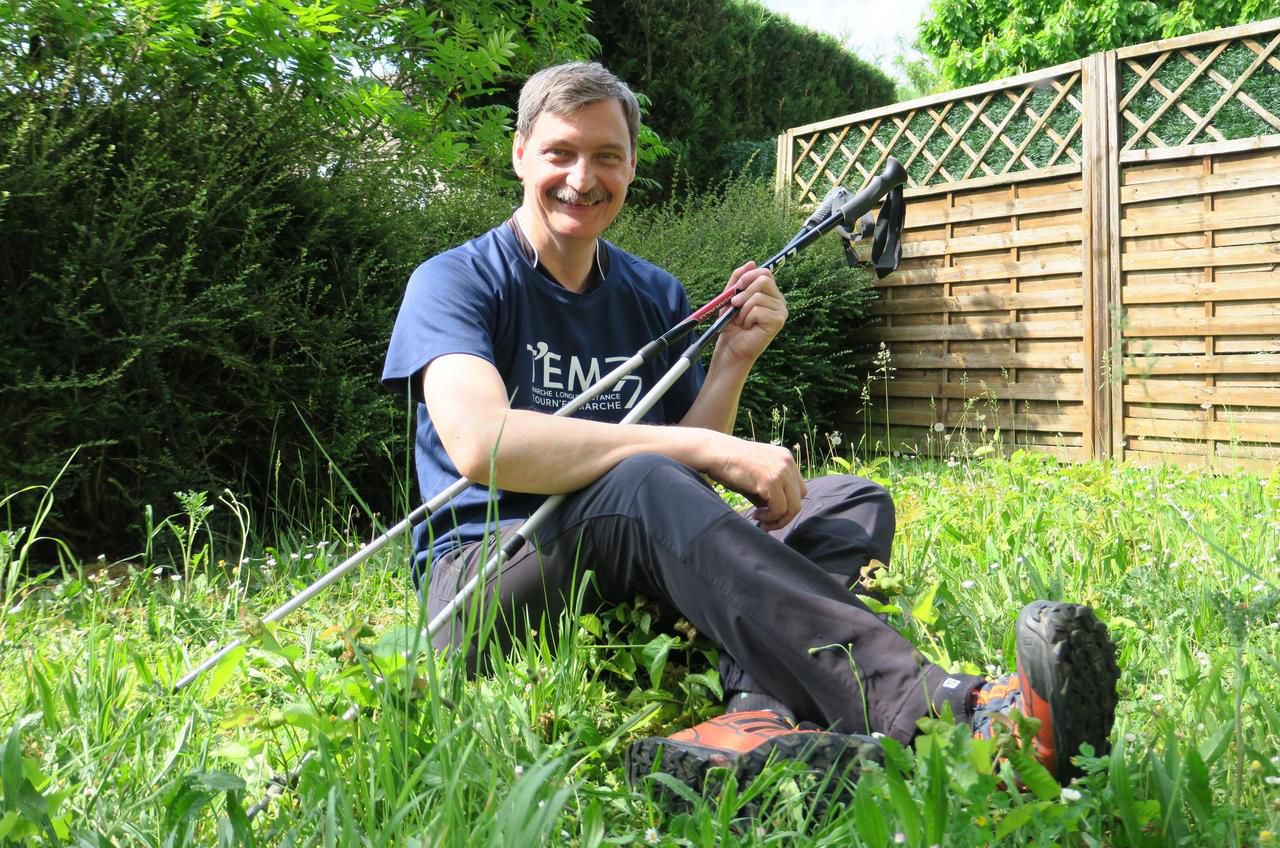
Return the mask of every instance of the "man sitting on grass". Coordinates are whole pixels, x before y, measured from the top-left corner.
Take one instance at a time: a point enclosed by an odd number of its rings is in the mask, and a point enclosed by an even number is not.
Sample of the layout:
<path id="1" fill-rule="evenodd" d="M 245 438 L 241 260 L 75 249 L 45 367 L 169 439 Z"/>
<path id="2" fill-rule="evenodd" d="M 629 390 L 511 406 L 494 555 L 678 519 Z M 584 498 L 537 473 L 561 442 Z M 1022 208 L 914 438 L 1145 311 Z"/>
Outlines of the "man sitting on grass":
<path id="1" fill-rule="evenodd" d="M 852 767 L 874 731 L 909 743 L 921 718 L 944 710 L 985 736 L 1015 708 L 1042 721 L 1035 743 L 1039 759 L 1062 781 L 1071 775 L 1070 757 L 1085 743 L 1106 750 L 1116 702 L 1115 648 L 1089 608 L 1068 603 L 1034 602 L 1017 621 L 1017 673 L 994 680 L 951 674 L 928 662 L 849 590 L 866 565 L 890 560 L 895 513 L 887 491 L 867 480 L 845 475 L 804 481 L 789 450 L 731 436 L 741 390 L 753 364 L 784 325 L 788 309 L 771 273 L 748 263 L 733 271 L 737 316 L 718 339 L 708 366 L 691 368 L 639 424 L 617 424 L 668 368 L 663 356 L 620 381 L 574 418 L 548 414 L 692 311 L 681 286 L 669 273 L 602 240 L 635 175 L 639 108 L 629 88 L 599 64 L 573 63 L 538 71 L 522 88 L 512 154 L 524 199 L 509 221 L 422 264 L 412 275 L 390 342 L 382 382 L 417 401 L 417 476 L 423 498 L 429 498 L 463 475 L 477 483 L 415 534 L 415 577 L 433 618 L 485 562 L 487 533 L 506 539 L 549 494 L 572 493 L 524 549 L 487 583 L 501 613 L 496 636 L 507 646 L 529 621 L 556 620 L 583 571 L 593 570 L 586 605 L 654 597 L 720 646 L 726 714 L 673 736 L 639 739 L 628 750 L 628 776 L 637 783 L 656 766 L 700 789 L 707 769 L 725 765 L 750 778 L 770 756 L 801 759 L 818 770 Z M 748 516 L 732 510 L 703 479 L 707 476 L 759 504 Z M 460 615 L 453 630 L 440 631 L 437 648 L 459 644 L 464 626 Z"/>

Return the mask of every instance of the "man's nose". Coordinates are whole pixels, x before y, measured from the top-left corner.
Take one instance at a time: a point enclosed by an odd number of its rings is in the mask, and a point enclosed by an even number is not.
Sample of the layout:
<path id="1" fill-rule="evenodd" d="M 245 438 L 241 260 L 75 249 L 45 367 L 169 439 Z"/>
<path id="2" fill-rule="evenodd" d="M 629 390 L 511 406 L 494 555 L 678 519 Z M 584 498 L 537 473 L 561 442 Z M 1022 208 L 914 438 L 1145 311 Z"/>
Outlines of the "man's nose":
<path id="1" fill-rule="evenodd" d="M 569 171 L 568 178 L 569 186 L 578 191 L 584 193 L 593 187 L 593 175 L 588 157 L 583 156 L 576 159 Z"/>

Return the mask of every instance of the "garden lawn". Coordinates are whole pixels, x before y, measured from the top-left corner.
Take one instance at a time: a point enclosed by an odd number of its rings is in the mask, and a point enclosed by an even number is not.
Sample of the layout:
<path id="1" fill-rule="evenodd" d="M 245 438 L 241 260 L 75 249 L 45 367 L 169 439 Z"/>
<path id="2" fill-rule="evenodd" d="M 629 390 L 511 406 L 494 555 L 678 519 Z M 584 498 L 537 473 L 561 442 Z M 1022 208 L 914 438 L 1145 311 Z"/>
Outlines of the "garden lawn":
<path id="1" fill-rule="evenodd" d="M 1009 763 L 956 727 L 933 720 L 912 748 L 888 744 L 885 767 L 867 769 L 856 786 L 830 786 L 823 804 L 812 779 L 780 765 L 740 791 L 727 784 L 717 797 L 658 804 L 652 794 L 678 791 L 659 782 L 639 794 L 625 785 L 620 757 L 636 735 L 669 732 L 717 711 L 715 650 L 684 622 L 660 623 L 647 601 L 542 627 L 509 657 L 486 655 L 478 678 L 432 656 L 418 637 L 423 622 L 405 573 L 406 549 L 395 545 L 278 626 L 264 627 L 259 617 L 341 560 L 356 544 L 318 526 L 292 539 L 210 541 L 199 496 L 157 527 L 153 539 L 177 539 L 178 562 L 150 553 L 127 563 L 88 563 L 78 574 L 31 585 L 7 581 L 0 625 L 0 845 L 555 845 L 1110 845 L 1269 845 L 1280 823 L 1280 477 L 1202 476 L 1170 468 L 1142 469 L 1113 464 L 1062 465 L 1041 456 L 1017 454 L 957 465 L 882 462 L 865 471 L 890 486 L 898 505 L 898 537 L 891 569 L 881 578 L 889 619 L 936 661 L 993 673 L 1012 669 L 1014 616 L 1032 598 L 1071 599 L 1094 605 L 1119 646 L 1121 704 L 1110 754 L 1082 760 L 1086 775 L 1065 791 L 1024 766 L 1025 792 L 1015 791 Z M 241 636 L 252 643 L 181 694 L 170 693 L 172 682 L 223 644 Z M 245 811 L 310 750 L 301 778 L 250 823 Z M 18 560 L 16 527 L 0 543 L 0 565 Z"/>

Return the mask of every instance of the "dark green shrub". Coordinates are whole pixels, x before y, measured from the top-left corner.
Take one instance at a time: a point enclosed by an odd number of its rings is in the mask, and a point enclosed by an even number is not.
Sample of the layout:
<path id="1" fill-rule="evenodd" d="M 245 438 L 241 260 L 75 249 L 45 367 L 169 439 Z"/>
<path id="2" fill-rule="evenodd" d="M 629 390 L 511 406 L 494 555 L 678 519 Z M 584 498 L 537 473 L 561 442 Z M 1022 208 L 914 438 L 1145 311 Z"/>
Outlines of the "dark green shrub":
<path id="1" fill-rule="evenodd" d="M 867 351 L 859 341 L 859 329 L 866 324 L 866 305 L 872 293 L 867 272 L 846 267 L 837 237 L 828 234 L 777 270 L 778 283 L 788 300 L 790 316 L 786 327 L 757 363 L 744 390 L 738 424 L 740 432 L 766 439 L 771 436 L 770 414 L 786 405 L 792 422 L 806 416 L 818 432 L 834 429 L 838 407 L 845 401 Z M 720 192 L 675 198 L 655 208 L 629 210 L 609 232 L 609 238 L 624 248 L 671 271 L 685 284 L 692 304 L 701 305 L 722 291 L 732 270 L 750 259 L 761 263 L 779 250 L 797 232 L 804 216 L 779 207 L 769 185 L 741 177 L 725 184 Z"/>
<path id="2" fill-rule="evenodd" d="M 750 0 L 596 0 L 589 31 L 600 41 L 599 59 L 652 101 L 645 118 L 675 154 L 644 171 L 672 191 L 678 173 L 687 173 L 699 190 L 713 184 L 746 159 L 733 149 L 745 139 L 763 141 L 771 159 L 773 140 L 784 129 L 892 103 L 896 92 L 890 77 L 845 49 L 831 36 L 804 28 Z"/>
<path id="3" fill-rule="evenodd" d="M 60 513 L 46 525 L 54 534 L 97 552 L 136 549 L 144 503 L 168 512 L 176 489 L 245 491 L 265 510 L 268 492 L 296 506 L 296 483 L 321 466 L 317 440 L 372 505 L 387 515 L 400 480 L 390 479 L 404 453 L 404 409 L 377 387 L 382 355 L 407 274 L 422 259 L 477 231 L 511 207 L 510 192 L 458 190 L 422 201 L 376 162 L 327 174 L 312 125 L 293 119 L 289 105 L 257 96 L 139 104 L 89 104 L 47 115 L 32 112 L 3 136 L 7 202 L 0 212 L 0 272 L 8 303 L 0 330 L 0 445 L 0 485 L 6 491 L 51 479 L 74 448 L 80 452 L 59 486 Z"/>

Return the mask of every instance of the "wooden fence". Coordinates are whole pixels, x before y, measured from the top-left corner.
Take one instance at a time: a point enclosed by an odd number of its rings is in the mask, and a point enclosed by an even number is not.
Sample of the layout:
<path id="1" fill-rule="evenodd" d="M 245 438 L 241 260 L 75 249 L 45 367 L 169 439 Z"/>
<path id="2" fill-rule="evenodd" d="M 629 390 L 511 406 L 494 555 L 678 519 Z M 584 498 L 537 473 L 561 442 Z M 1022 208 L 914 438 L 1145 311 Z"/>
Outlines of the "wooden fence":
<path id="1" fill-rule="evenodd" d="M 1217 468 L 1244 467 L 1268 472 L 1280 457 L 1280 21 L 1275 20 L 1116 50 L 1038 72 L 789 130 L 779 138 L 777 188 L 794 200 L 811 205 L 833 184 L 860 185 L 895 155 L 910 172 L 903 261 L 900 271 L 877 283 L 879 324 L 866 337 L 888 347 L 890 378 L 873 386 L 870 401 L 851 398 L 848 419 L 883 440 L 887 424 L 894 446 L 942 455 L 959 443 L 990 442 L 997 432 L 1005 448 L 1028 446 L 1074 460 L 1115 456 Z"/>

